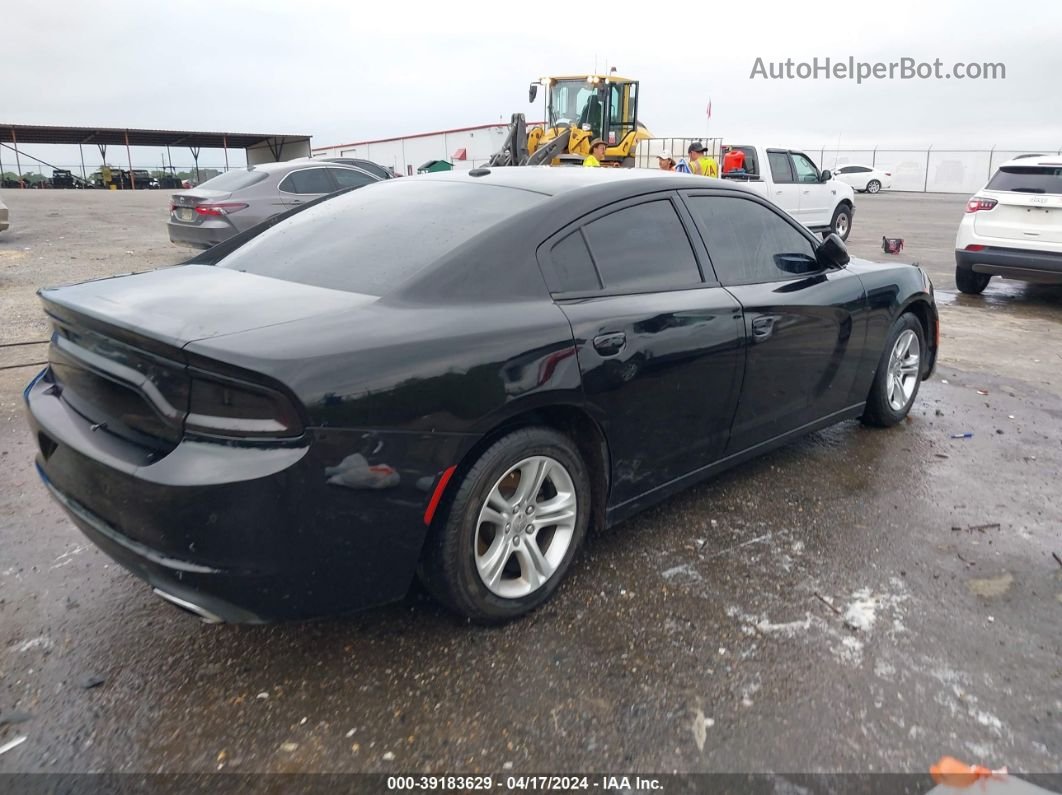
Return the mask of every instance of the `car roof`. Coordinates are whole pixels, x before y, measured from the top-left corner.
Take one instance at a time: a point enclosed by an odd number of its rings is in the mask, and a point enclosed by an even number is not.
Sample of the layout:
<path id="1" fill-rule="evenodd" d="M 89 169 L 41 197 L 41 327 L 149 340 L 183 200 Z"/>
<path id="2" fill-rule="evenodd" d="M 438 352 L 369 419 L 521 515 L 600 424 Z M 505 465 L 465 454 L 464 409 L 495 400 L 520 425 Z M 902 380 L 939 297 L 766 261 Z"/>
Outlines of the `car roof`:
<path id="1" fill-rule="evenodd" d="M 724 180 L 683 173 L 644 168 L 593 168 L 575 167 L 525 166 L 521 167 L 507 167 L 477 168 L 466 171 L 450 171 L 419 175 L 405 178 L 427 181 L 490 185 L 530 191 L 549 196 L 555 196 L 582 189 L 591 189 L 605 185 L 644 186 L 661 190 L 706 187 L 709 179 L 712 187 L 739 192 L 747 189 Z"/>
<path id="2" fill-rule="evenodd" d="M 1062 167 L 1062 155 L 1058 154 L 1048 154 L 1044 155 L 1025 155 L 1017 157 L 1000 164 L 1000 168 L 1012 166 L 1037 166 Z"/>
<path id="3" fill-rule="evenodd" d="M 363 171 L 359 168 L 345 164 L 325 162 L 318 160 L 312 160 L 308 158 L 295 160 L 257 164 L 246 167 L 248 171 L 260 171 L 268 174 L 284 172 L 311 167 L 321 167 L 340 168 L 355 171 Z"/>

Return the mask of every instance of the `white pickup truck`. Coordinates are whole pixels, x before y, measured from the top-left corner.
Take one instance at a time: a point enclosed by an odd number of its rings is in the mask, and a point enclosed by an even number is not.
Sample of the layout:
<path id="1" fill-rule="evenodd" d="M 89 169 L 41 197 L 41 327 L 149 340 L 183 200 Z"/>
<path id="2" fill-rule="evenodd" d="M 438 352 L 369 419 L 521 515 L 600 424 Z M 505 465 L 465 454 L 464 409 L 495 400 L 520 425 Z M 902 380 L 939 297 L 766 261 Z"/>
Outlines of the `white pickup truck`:
<path id="1" fill-rule="evenodd" d="M 829 170 L 820 171 L 813 161 L 805 154 L 796 150 L 737 144 L 723 146 L 723 160 L 720 164 L 720 178 L 742 182 L 771 200 L 811 230 L 825 235 L 833 232 L 846 240 L 850 234 L 854 213 L 854 191 L 852 187 L 833 178 Z M 731 150 L 740 150 L 744 155 L 745 168 L 740 171 L 724 172 L 725 154 Z"/>

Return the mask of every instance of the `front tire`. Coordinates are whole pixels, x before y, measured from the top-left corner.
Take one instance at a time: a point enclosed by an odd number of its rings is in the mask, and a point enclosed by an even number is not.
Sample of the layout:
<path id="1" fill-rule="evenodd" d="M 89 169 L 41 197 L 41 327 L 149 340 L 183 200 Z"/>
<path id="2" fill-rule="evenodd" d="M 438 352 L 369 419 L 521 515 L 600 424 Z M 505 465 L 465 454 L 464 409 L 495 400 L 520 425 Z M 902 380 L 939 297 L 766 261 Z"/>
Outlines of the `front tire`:
<path id="1" fill-rule="evenodd" d="M 531 427 L 512 432 L 493 443 L 464 475 L 454 495 L 445 519 L 432 529 L 420 574 L 423 583 L 438 600 L 456 612 L 478 623 L 501 623 L 525 615 L 547 601 L 561 583 L 587 531 L 591 504 L 589 474 L 575 444 L 561 433 L 545 427 Z"/>
<path id="2" fill-rule="evenodd" d="M 852 219 L 852 210 L 850 206 L 846 204 L 841 204 L 835 210 L 830 225 L 831 232 L 837 234 L 841 239 L 846 241 L 851 231 Z"/>
<path id="3" fill-rule="evenodd" d="M 875 179 L 869 181 L 866 187 L 866 192 L 873 194 L 877 194 L 881 189 L 881 182 Z"/>
<path id="4" fill-rule="evenodd" d="M 965 294 L 976 295 L 981 294 L 987 286 L 991 278 L 991 274 L 986 274 L 978 273 L 969 268 L 960 267 L 956 267 L 955 277 L 956 285 L 959 291 Z"/>
<path id="5" fill-rule="evenodd" d="M 879 427 L 890 427 L 902 421 L 908 414 L 918 393 L 922 376 L 922 358 L 927 349 L 924 331 L 920 322 L 913 314 L 905 313 L 898 318 L 890 329 L 861 420 L 868 425 Z"/>

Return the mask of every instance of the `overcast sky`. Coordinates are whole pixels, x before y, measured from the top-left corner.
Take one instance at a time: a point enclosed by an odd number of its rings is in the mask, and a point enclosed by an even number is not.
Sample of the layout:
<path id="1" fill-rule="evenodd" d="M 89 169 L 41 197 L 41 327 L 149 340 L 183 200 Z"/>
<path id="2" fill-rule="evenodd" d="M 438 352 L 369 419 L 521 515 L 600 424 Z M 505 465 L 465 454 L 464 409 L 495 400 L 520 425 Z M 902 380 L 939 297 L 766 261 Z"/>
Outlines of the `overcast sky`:
<path id="1" fill-rule="evenodd" d="M 708 98 L 712 99 L 711 135 L 803 146 L 874 144 L 947 147 L 1062 147 L 1062 4 L 1056 0 L 1025 0 L 1007 5 L 995 0 L 838 2 L 640 3 L 577 4 L 481 2 L 413 3 L 245 0 L 192 3 L 109 0 L 62 4 L 4 0 L 4 69 L 0 122 L 112 126 L 311 134 L 315 146 L 493 122 L 521 109 L 537 119 L 542 104 L 527 106 L 527 82 L 544 75 L 588 72 L 607 63 L 642 81 L 641 120 L 658 136 L 704 135 Z M 906 56 L 922 61 L 1003 62 L 1006 80 L 900 80 L 868 81 L 749 79 L 755 61 L 809 60 L 814 57 L 890 62 Z M 26 147 L 40 156 L 74 163 L 78 151 Z M 90 165 L 98 165 L 99 153 L 85 151 Z M 2 151 L 4 168 L 12 168 L 10 151 Z"/>

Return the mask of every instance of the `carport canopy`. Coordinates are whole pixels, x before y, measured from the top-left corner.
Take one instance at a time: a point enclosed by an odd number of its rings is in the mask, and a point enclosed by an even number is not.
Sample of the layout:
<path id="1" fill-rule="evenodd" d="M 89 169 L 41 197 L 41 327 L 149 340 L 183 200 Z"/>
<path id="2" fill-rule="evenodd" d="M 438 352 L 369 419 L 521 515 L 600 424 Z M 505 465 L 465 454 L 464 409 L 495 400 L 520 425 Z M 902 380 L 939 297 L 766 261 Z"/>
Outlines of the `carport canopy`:
<path id="1" fill-rule="evenodd" d="M 222 149 L 227 153 L 229 149 L 245 149 L 247 165 L 289 160 L 311 156 L 311 136 L 294 134 L 224 132 L 178 130 L 10 124 L 0 123 L 0 144 L 15 150 L 18 156 L 18 147 L 24 144 L 95 145 L 103 151 L 110 145 L 129 147 L 188 147 L 198 163 L 199 149 Z"/>
<path id="2" fill-rule="evenodd" d="M 119 128 L 0 124 L 0 139 L 17 144 L 81 144 L 147 146 L 152 147 L 181 146 L 224 149 L 229 148 L 255 149 L 264 148 L 270 150 L 276 160 L 285 160 L 283 150 L 290 145 L 309 145 L 311 135 L 165 130 Z M 301 151 L 292 157 L 304 156 Z"/>

